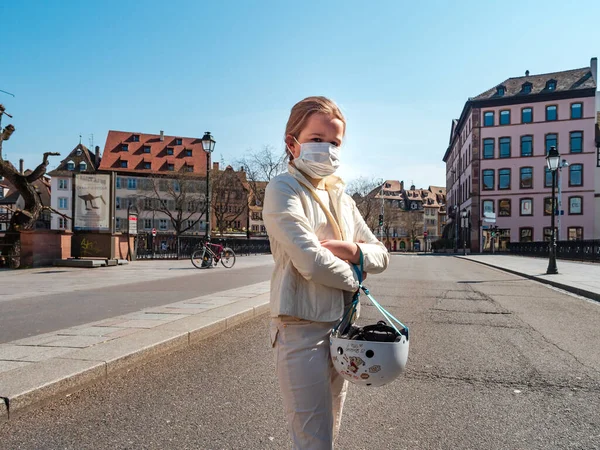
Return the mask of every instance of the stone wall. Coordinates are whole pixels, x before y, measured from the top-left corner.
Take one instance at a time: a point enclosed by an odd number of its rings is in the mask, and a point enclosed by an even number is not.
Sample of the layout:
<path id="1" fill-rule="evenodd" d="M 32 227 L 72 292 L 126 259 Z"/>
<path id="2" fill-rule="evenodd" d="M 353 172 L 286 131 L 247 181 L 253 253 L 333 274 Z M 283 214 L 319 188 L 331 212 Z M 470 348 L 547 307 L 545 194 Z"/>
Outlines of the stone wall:
<path id="1" fill-rule="evenodd" d="M 54 230 L 32 230 L 21 232 L 20 238 L 21 244 L 21 268 L 30 267 L 37 267 L 52 266 L 55 260 L 70 257 L 71 249 L 71 233 L 69 232 Z"/>

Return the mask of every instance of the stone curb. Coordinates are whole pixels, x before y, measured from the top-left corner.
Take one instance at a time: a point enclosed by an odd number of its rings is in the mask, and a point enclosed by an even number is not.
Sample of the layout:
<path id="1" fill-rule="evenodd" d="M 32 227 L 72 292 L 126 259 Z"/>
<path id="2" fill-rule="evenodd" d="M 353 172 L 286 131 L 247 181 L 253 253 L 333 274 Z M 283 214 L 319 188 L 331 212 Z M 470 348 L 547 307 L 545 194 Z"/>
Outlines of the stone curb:
<path id="1" fill-rule="evenodd" d="M 0 422 L 13 419 L 30 409 L 43 403 L 80 390 L 89 385 L 95 383 L 133 366 L 172 352 L 183 349 L 200 341 L 267 313 L 269 309 L 269 292 L 249 297 L 242 297 L 237 301 L 205 311 L 200 314 L 192 315 L 115 339 L 85 348 L 75 349 L 70 353 L 6 372 L 0 374 Z"/>
<path id="2" fill-rule="evenodd" d="M 493 268 L 525 278 L 555 287 L 563 290 L 595 301 L 600 302 L 600 293 L 590 291 L 574 286 L 557 282 L 552 280 L 537 276 L 528 274 L 497 265 L 462 256 L 454 256 L 457 258 L 480 264 L 488 267 Z"/>

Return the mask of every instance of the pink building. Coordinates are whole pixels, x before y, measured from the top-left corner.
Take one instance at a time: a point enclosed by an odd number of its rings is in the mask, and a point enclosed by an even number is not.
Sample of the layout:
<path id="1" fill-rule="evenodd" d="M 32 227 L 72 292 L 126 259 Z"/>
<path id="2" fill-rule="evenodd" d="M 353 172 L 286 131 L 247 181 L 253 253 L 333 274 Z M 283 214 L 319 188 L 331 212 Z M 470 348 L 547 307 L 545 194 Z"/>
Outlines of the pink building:
<path id="1" fill-rule="evenodd" d="M 546 168 L 546 151 L 556 145 L 564 164 L 558 173 L 560 189 L 558 234 L 559 240 L 600 239 L 600 135 L 598 126 L 600 103 L 600 93 L 596 93 L 597 81 L 597 59 L 593 58 L 589 67 L 561 72 L 531 76 L 527 70 L 525 77 L 510 78 L 465 103 L 460 119 L 453 120 L 449 145 L 443 159 L 446 164 L 448 217 L 452 218 L 453 227 L 450 236 L 467 236 L 467 241 L 473 251 L 490 250 L 491 234 L 483 220 L 485 212 L 495 213 L 499 236 L 494 242 L 497 249 L 504 249 L 509 242 L 543 241 L 550 238 L 551 193 L 552 177 Z M 464 214 L 467 220 L 455 220 Z"/>

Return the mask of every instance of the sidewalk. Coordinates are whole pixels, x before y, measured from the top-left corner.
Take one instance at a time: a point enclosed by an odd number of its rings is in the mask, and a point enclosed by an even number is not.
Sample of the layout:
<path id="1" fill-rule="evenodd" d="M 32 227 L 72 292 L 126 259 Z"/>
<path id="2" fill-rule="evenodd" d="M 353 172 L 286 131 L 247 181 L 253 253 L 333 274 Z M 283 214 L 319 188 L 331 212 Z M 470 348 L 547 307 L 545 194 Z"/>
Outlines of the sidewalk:
<path id="1" fill-rule="evenodd" d="M 547 275 L 546 271 L 548 264 L 548 259 L 505 255 L 500 254 L 486 255 L 456 256 L 459 258 L 469 260 L 553 286 L 600 302 L 600 264 L 557 260 L 557 264 L 559 273 L 555 275 Z"/>
<path id="2" fill-rule="evenodd" d="M 268 308 L 269 282 L 263 282 L 182 301 L 104 320 L 27 338 L 0 345 L 0 421 L 7 420 L 39 402 L 79 390 L 87 384 L 100 380 L 141 361 L 183 348 L 267 312 Z"/>

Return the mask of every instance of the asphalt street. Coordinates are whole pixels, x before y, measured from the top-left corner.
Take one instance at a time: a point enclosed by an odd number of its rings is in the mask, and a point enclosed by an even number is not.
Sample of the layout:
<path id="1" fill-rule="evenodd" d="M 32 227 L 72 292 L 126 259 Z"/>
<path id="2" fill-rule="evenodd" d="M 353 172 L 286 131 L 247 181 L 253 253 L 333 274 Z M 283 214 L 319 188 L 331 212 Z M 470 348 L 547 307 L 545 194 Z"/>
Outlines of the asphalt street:
<path id="1" fill-rule="evenodd" d="M 478 264 L 449 257 L 417 256 L 393 256 L 388 272 L 369 277 L 367 284 L 376 298 L 411 328 L 411 345 L 407 373 L 394 383 L 381 388 L 350 387 L 337 449 L 600 449 L 600 354 L 598 350 L 600 305 Z M 290 449 L 266 329 L 269 320 L 264 316 L 188 349 L 145 364 L 0 425 L 0 448 L 12 449 Z M 377 311 L 363 300 L 361 323 L 379 319 Z"/>
<path id="2" fill-rule="evenodd" d="M 138 311 L 144 308 L 162 305 L 269 280 L 273 265 L 271 255 L 255 256 L 239 256 L 233 269 L 227 269 L 221 266 L 206 270 L 195 269 L 189 260 L 176 261 L 136 262 L 132 266 L 91 269 L 56 269 L 40 271 L 25 271 L 11 278 L 6 272 L 0 280 L 0 289 L 9 292 L 20 288 L 21 292 L 5 300 L 0 296 L 0 344 L 23 338 Z M 73 290 L 46 294 L 43 286 L 38 285 L 40 279 L 47 284 L 72 285 Z M 85 280 L 90 280 L 91 289 L 86 286 Z"/>

